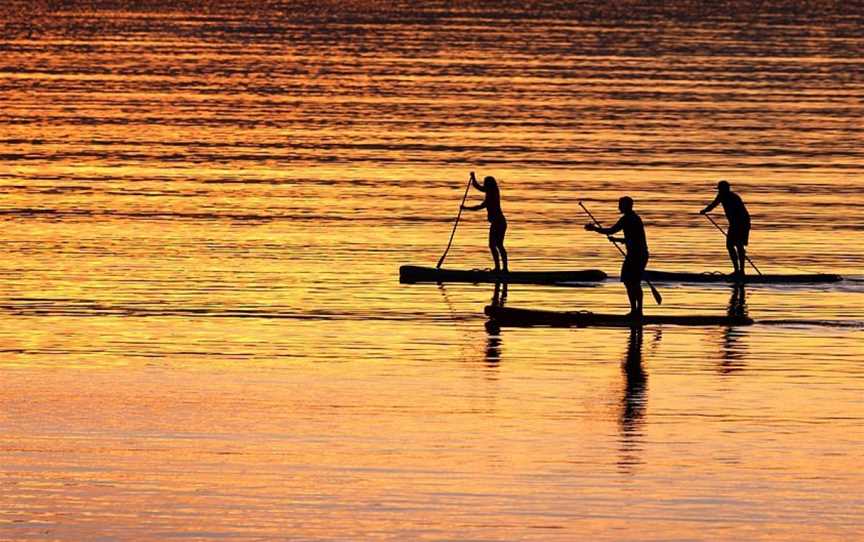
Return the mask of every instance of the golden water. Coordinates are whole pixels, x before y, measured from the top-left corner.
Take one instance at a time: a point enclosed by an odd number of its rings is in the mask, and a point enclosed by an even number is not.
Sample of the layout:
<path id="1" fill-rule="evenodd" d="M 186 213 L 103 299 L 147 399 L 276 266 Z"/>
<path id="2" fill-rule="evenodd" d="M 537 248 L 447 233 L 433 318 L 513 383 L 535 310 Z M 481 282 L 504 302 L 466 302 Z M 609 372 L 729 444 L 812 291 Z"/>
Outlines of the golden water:
<path id="1" fill-rule="evenodd" d="M 0 47 L 0 215 L 4 256 L 0 261 L 0 458 L 0 539 L 189 538 L 568 540 L 853 540 L 864 530 L 860 459 L 864 436 L 864 283 L 747 289 L 752 328 L 646 328 L 641 341 L 628 330 L 485 329 L 482 311 L 493 295 L 491 285 L 398 285 L 399 264 L 434 265 L 445 246 L 469 170 L 500 178 L 512 269 L 598 268 L 617 275 L 618 255 L 602 238 L 582 231 L 581 198 L 603 222 L 614 220 L 617 197 L 632 194 L 647 225 L 654 269 L 728 270 L 723 238 L 699 215 L 719 178 L 731 181 L 754 215 L 751 256 L 764 272 L 836 272 L 860 279 L 864 265 L 864 123 L 864 19 L 853 7 L 792 2 L 653 8 L 647 3 L 489 8 L 484 2 L 438 2 L 422 8 L 399 2 L 147 2 L 130 5 L 108 1 L 35 7 L 26 2 L 4 3 Z M 623 312 L 627 302 L 619 283 L 585 288 L 511 286 L 507 302 L 513 306 Z M 732 292 L 725 286 L 663 285 L 663 313 L 724 314 Z M 461 268 L 488 267 L 484 216 L 465 214 L 446 265 Z"/>

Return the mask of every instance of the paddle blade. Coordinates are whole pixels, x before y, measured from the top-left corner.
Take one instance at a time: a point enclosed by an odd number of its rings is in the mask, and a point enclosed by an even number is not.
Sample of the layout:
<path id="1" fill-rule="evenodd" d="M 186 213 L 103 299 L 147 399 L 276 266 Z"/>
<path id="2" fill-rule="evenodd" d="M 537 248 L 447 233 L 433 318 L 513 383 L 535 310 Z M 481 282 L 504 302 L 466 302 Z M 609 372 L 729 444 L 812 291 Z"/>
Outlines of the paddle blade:
<path id="1" fill-rule="evenodd" d="M 662 305 L 662 297 L 660 293 L 653 285 L 649 283 L 649 285 L 653 298 L 654 298 L 657 305 Z"/>

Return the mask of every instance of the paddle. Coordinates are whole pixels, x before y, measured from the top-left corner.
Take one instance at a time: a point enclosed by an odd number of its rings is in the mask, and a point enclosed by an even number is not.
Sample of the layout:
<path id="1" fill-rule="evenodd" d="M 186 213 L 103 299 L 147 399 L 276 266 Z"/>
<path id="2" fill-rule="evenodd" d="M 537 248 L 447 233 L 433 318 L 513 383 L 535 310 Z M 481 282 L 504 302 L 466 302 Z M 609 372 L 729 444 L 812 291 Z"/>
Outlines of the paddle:
<path id="1" fill-rule="evenodd" d="M 444 252 L 438 262 L 436 268 L 440 269 L 451 246 L 462 212 L 463 206 L 474 177 L 474 172 L 471 172 L 471 174 L 463 196 L 451 234 L 448 244 Z"/>
<path id="2" fill-rule="evenodd" d="M 662 297 L 660 293 L 652 283 L 648 279 L 644 278 L 643 279 L 648 285 L 655 300 L 658 305 L 662 305 Z M 597 227 L 602 227 L 601 225 L 580 200 L 578 204 L 591 219 Z M 621 255 L 626 257 L 626 253 L 621 248 L 618 244 L 611 236 L 607 236 L 607 239 L 617 248 Z"/>
<path id="3" fill-rule="evenodd" d="M 725 236 L 723 237 L 728 237 L 726 231 L 718 224 L 716 222 L 707 212 L 703 214 L 711 223 L 716 228 Z M 745 252 L 745 257 L 752 267 L 756 270 L 759 275 L 762 275 L 762 273 Z"/>

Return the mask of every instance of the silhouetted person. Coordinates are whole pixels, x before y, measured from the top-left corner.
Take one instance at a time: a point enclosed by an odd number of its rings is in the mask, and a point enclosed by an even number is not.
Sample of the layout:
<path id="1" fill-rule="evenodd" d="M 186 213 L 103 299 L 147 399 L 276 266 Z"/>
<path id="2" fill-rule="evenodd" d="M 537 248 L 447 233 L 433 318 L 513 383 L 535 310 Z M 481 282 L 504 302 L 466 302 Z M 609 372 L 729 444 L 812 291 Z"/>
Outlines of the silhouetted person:
<path id="1" fill-rule="evenodd" d="M 462 206 L 464 210 L 475 211 L 485 208 L 487 212 L 487 219 L 490 224 L 489 235 L 489 247 L 494 263 L 494 271 L 500 271 L 502 262 L 504 272 L 508 272 L 508 264 L 507 253 L 504 246 L 504 239 L 507 227 L 507 223 L 501 207 L 500 192 L 496 180 L 491 176 L 485 176 L 483 186 L 478 183 L 473 172 L 471 172 L 471 183 L 477 189 L 485 193 L 484 201 L 476 206 Z"/>
<path id="2" fill-rule="evenodd" d="M 745 272 L 745 265 L 746 252 L 745 247 L 749 242 L 749 235 L 751 227 L 751 221 L 750 216 L 740 196 L 732 191 L 727 181 L 720 181 L 717 186 L 718 192 L 714 200 L 699 213 L 706 214 L 715 208 L 718 204 L 722 204 L 729 225 L 727 233 L 727 249 L 733 264 L 733 274 L 743 276 Z"/>
<path id="3" fill-rule="evenodd" d="M 627 196 L 619 198 L 619 210 L 624 214 L 614 226 L 606 228 L 600 227 L 592 223 L 586 224 L 585 229 L 589 231 L 594 231 L 609 236 L 612 240 L 624 243 L 627 249 L 626 256 L 621 268 L 620 279 L 625 285 L 631 308 L 629 316 L 642 317 L 643 295 L 641 283 L 646 266 L 649 258 L 649 254 L 644 227 L 642 220 L 633 210 L 633 199 Z M 624 234 L 624 239 L 617 239 L 610 236 L 623 230 Z"/>

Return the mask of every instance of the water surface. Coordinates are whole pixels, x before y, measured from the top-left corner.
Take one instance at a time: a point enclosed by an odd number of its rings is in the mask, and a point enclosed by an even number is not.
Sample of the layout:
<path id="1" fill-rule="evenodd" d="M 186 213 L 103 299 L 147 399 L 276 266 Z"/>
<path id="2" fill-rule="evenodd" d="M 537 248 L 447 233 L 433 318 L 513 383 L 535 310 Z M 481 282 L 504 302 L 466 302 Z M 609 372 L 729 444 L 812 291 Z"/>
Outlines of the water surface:
<path id="1" fill-rule="evenodd" d="M 601 238 L 582 231 L 581 199 L 604 223 L 616 219 L 616 198 L 630 193 L 647 225 L 653 268 L 717 272 L 728 268 L 723 238 L 697 213 L 711 198 L 716 180 L 727 179 L 743 196 L 755 220 L 750 255 L 764 272 L 834 272 L 862 279 L 864 39 L 861 14 L 845 6 L 738 2 L 724 8 L 546 2 L 490 8 L 484 3 L 275 2 L 139 3 L 105 2 L 68 2 L 51 11 L 17 1 L 4 6 L 0 47 L 0 219 L 3 223 L 0 298 L 1 534 L 7 539 L 196 538 L 563 540 L 851 540 L 864 530 L 859 457 L 864 438 L 863 283 L 851 279 L 835 285 L 747 288 L 747 311 L 758 323 L 750 328 L 540 329 L 486 330 L 482 309 L 493 297 L 492 285 L 398 285 L 399 264 L 434 265 L 444 248 L 469 170 L 500 179 L 513 269 L 598 268 L 617 275 L 618 253 Z M 506 300 L 510 306 L 624 312 L 627 304 L 621 285 L 612 281 L 592 287 L 511 286 Z M 725 313 L 733 293 L 727 286 L 664 285 L 662 313 Z M 488 267 L 483 213 L 465 215 L 446 262 L 455 268 Z"/>

